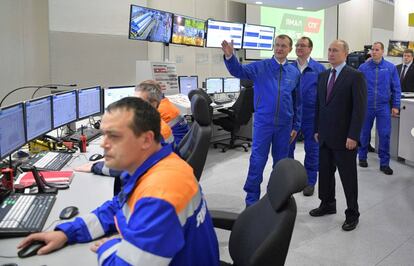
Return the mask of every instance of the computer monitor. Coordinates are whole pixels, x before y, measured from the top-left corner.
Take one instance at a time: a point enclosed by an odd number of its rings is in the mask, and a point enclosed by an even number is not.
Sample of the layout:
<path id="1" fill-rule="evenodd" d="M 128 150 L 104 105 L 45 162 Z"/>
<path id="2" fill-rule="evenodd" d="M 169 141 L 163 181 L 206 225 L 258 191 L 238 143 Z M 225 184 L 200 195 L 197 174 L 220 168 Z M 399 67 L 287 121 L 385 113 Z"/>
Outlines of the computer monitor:
<path id="1" fill-rule="evenodd" d="M 185 16 L 174 14 L 173 19 L 172 36 L 171 43 L 176 44 L 188 45 L 191 46 L 204 47 L 205 29 L 205 20 L 197 19 Z"/>
<path id="2" fill-rule="evenodd" d="M 249 24 L 245 24 L 244 27 L 243 42 L 242 49 L 269 50 L 273 50 L 273 46 L 275 29 L 274 27 L 258 25 Z"/>
<path id="3" fill-rule="evenodd" d="M 96 115 L 101 113 L 101 105 L 102 107 L 101 100 L 101 89 L 100 85 L 95 87 L 80 89 L 78 91 L 78 119 L 83 119 L 93 115 Z"/>
<path id="4" fill-rule="evenodd" d="M 224 78 L 224 82 L 223 91 L 225 93 L 235 93 L 240 91 L 240 79 L 232 77 L 227 77 L 229 78 Z"/>
<path id="5" fill-rule="evenodd" d="M 53 128 L 57 128 L 77 120 L 77 111 L 76 90 L 66 92 L 52 95 L 52 104 L 53 124 Z"/>
<path id="6" fill-rule="evenodd" d="M 135 90 L 135 86 L 119 86 L 115 87 L 109 87 L 105 89 L 104 90 L 104 107 L 105 109 L 109 106 L 108 105 L 125 97 L 132 96 L 134 96 Z"/>
<path id="7" fill-rule="evenodd" d="M 26 139 L 28 142 L 52 130 L 52 100 L 50 95 L 45 97 L 25 102 L 25 109 Z"/>
<path id="8" fill-rule="evenodd" d="M 129 38 L 133 40 L 140 40 L 156 42 L 169 43 L 171 38 L 172 19 L 173 15 L 172 13 L 135 5 L 131 5 L 130 10 Z"/>
<path id="9" fill-rule="evenodd" d="M 224 39 L 230 43 L 233 39 L 233 45 L 236 50 L 242 47 L 243 27 L 243 23 L 236 23 L 221 21 L 213 20 L 209 19 L 207 22 L 207 36 L 206 47 L 212 47 L 221 48 L 221 44 Z"/>
<path id="10" fill-rule="evenodd" d="M 26 140 L 25 132 L 24 119 L 24 112 L 23 103 L 18 103 L 18 104 L 7 107 L 0 109 L 0 158 L 2 159 L 13 152 L 18 149 L 25 144 Z"/>
<path id="11" fill-rule="evenodd" d="M 206 81 L 206 92 L 209 94 L 222 93 L 223 91 L 223 79 L 221 78 L 207 78 Z"/>
<path id="12" fill-rule="evenodd" d="M 179 93 L 187 96 L 190 91 L 193 90 L 198 89 L 198 76 L 178 76 L 179 88 Z"/>

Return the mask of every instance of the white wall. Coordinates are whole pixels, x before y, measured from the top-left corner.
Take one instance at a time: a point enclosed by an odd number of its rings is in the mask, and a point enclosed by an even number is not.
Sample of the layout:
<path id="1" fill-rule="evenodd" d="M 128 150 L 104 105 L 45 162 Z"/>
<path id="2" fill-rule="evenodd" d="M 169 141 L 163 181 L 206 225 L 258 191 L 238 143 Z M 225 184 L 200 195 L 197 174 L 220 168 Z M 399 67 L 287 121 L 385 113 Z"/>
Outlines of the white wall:
<path id="1" fill-rule="evenodd" d="M 373 16 L 373 0 L 352 0 L 345 3 L 339 5 L 339 16 L 338 35 L 340 39 L 347 41 L 350 47 L 350 51 L 355 51 L 362 50 L 364 45 L 372 43 L 371 36 L 371 32 Z"/>
<path id="2" fill-rule="evenodd" d="M 410 13 L 414 13 L 414 1 L 412 0 L 395 0 L 395 5 L 394 28 L 394 32 L 393 39 L 400 40 L 407 40 L 414 41 L 414 27 L 409 27 L 408 24 L 408 14 Z"/>
<path id="3" fill-rule="evenodd" d="M 68 1 L 62 0 L 51 0 L 49 3 L 49 9 L 50 31 L 85 33 L 96 34 L 121 35 L 126 36 L 128 35 L 129 14 L 129 6 L 132 4 L 146 6 L 147 0 L 72 0 Z"/>
<path id="4" fill-rule="evenodd" d="M 49 48 L 47 0 L 1 0 L 0 5 L 0 100 L 7 93 L 15 88 L 28 85 L 42 85 L 50 83 L 49 66 Z M 2 105 L 5 105 L 13 103 L 23 99 L 27 99 L 32 95 L 32 90 L 23 90 L 10 95 Z"/>
<path id="5" fill-rule="evenodd" d="M 147 0 L 73 0 L 69 1 L 63 0 L 49 0 L 50 30 L 50 46 L 51 78 L 54 83 L 77 83 L 79 88 L 97 85 L 107 86 L 120 85 L 135 85 L 135 60 L 146 60 L 148 56 L 148 42 L 128 40 L 130 4 L 146 6 Z"/>

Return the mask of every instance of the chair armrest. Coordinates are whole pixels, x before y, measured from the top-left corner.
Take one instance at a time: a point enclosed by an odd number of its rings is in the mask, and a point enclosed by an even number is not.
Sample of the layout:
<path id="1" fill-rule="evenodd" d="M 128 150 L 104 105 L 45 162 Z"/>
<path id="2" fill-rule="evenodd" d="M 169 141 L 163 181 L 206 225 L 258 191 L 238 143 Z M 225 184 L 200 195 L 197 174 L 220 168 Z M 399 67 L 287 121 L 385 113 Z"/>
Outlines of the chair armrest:
<path id="1" fill-rule="evenodd" d="M 226 108 L 220 108 L 222 109 L 218 109 L 217 111 L 228 115 L 233 117 L 234 115 L 234 111 L 230 110 L 232 109 Z"/>
<path id="2" fill-rule="evenodd" d="M 231 231 L 235 221 L 237 218 L 239 214 L 237 213 L 215 210 L 209 210 L 210 214 L 212 218 L 214 227 L 222 229 Z"/>

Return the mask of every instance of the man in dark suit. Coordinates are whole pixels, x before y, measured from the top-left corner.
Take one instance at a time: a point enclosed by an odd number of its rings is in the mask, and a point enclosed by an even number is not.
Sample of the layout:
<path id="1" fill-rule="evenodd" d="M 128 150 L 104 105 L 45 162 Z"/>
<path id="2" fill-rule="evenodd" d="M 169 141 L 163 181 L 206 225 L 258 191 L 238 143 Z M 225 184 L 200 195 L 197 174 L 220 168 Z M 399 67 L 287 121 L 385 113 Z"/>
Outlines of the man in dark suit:
<path id="1" fill-rule="evenodd" d="M 349 49 L 348 44 L 342 40 L 335 40 L 330 44 L 328 52 L 328 60 L 333 67 L 319 74 L 315 121 L 315 140 L 319 142 L 319 198 L 321 202 L 319 207 L 310 211 L 310 215 L 316 217 L 336 213 L 335 186 L 335 172 L 337 167 L 344 190 L 347 203 L 347 208 L 345 212 L 346 219 L 342 226 L 342 230 L 349 231 L 355 229 L 359 221 L 357 170 L 356 162 L 357 148 L 365 114 L 367 99 L 367 92 L 366 83 L 362 73 L 346 65 L 346 60 Z"/>
<path id="2" fill-rule="evenodd" d="M 398 65 L 397 68 L 398 73 L 400 77 L 401 85 L 402 92 L 414 92 L 414 73 L 413 54 L 413 50 L 409 49 L 406 49 L 403 54 L 403 64 Z M 403 69 L 405 71 L 402 73 Z"/>

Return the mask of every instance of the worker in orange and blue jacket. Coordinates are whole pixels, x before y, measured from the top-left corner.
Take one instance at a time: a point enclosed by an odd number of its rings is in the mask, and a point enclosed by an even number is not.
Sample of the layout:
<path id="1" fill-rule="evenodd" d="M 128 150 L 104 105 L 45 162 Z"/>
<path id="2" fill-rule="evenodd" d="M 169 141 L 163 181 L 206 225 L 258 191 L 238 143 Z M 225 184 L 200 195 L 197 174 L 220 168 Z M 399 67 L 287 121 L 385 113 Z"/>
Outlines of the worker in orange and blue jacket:
<path id="1" fill-rule="evenodd" d="M 36 233 L 29 236 L 18 245 L 20 249 L 35 241 L 43 241 L 46 245 L 39 250 L 37 254 L 46 254 L 69 244 L 86 242 L 103 237 L 92 246 L 91 250 L 96 252 L 99 265 L 219 265 L 218 242 L 202 192 L 190 166 L 173 152 L 170 145 L 162 146 L 160 142 L 160 115 L 150 104 L 136 97 L 127 97 L 109 105 L 102 119 L 101 128 L 104 136 L 101 145 L 105 151 L 105 162 L 109 168 L 126 171 L 121 175 L 123 186 L 122 192 L 90 213 L 69 222 L 60 224 L 51 232 Z"/>

